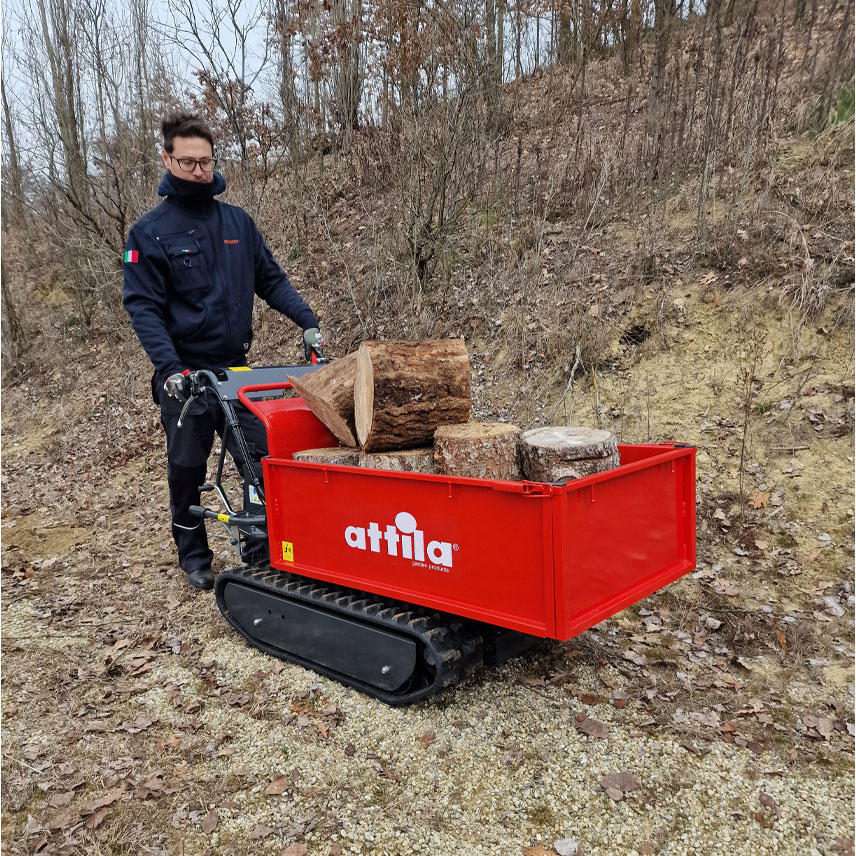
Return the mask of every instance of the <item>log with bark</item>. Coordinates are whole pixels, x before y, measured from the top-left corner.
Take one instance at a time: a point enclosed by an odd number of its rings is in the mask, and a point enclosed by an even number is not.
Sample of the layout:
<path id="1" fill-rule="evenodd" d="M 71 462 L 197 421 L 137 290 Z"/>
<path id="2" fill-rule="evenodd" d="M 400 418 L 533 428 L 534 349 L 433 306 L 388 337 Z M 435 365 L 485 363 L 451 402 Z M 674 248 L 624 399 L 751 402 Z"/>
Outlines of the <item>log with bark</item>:
<path id="1" fill-rule="evenodd" d="M 548 427 L 527 431 L 521 437 L 521 455 L 524 475 L 527 480 L 555 483 L 562 482 L 615 468 L 620 464 L 616 436 L 606 430 L 578 427 Z"/>
<path id="2" fill-rule="evenodd" d="M 439 426 L 434 433 L 435 457 L 440 472 L 447 475 L 486 479 L 507 480 L 519 480 L 521 476 L 520 453 L 520 429 L 516 426 L 503 423 L 489 423 L 469 422 L 461 424 Z"/>
<path id="3" fill-rule="evenodd" d="M 359 466 L 359 451 L 353 448 L 333 447 L 331 448 L 321 448 L 298 451 L 293 453 L 293 460 L 341 466 Z"/>
<path id="4" fill-rule="evenodd" d="M 357 361 L 357 352 L 353 352 L 299 378 L 288 376 L 292 386 L 316 417 L 334 434 L 342 445 L 356 447 L 354 413 L 354 384 Z"/>
<path id="5" fill-rule="evenodd" d="M 359 467 L 419 473 L 436 473 L 434 450 L 430 448 L 418 448 L 405 450 L 368 453 L 359 453 Z"/>
<path id="6" fill-rule="evenodd" d="M 469 361 L 463 339 L 410 341 L 378 341 L 362 343 L 357 353 L 357 365 L 354 386 L 354 406 L 357 439 L 362 449 L 369 452 L 425 446 L 431 444 L 434 431 L 439 425 L 465 422 L 469 416 L 471 405 Z"/>

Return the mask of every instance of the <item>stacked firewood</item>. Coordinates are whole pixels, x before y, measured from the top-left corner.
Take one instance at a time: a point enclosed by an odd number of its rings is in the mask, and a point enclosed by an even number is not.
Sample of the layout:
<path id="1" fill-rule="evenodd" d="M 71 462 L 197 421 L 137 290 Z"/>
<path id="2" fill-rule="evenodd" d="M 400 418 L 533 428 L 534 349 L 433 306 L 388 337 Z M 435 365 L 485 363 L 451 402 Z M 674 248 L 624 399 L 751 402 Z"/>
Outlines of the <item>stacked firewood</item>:
<path id="1" fill-rule="evenodd" d="M 560 482 L 616 467 L 619 463 L 616 437 L 606 431 L 582 428 L 541 428 L 523 433 L 512 424 L 469 421 L 471 402 L 469 361 L 463 339 L 405 341 L 371 341 L 362 343 L 357 351 L 300 378 L 290 377 L 293 388 L 339 441 L 340 447 L 295 452 L 294 460 L 495 480 L 522 480 Z"/>

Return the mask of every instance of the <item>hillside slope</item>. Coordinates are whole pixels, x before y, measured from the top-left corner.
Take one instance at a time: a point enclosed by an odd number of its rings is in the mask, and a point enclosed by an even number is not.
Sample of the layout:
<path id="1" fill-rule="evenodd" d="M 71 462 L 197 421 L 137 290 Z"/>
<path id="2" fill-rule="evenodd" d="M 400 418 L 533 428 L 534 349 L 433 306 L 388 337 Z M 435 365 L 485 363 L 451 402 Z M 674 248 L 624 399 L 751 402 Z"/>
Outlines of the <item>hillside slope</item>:
<path id="1" fill-rule="evenodd" d="M 268 231 L 295 282 L 320 312 L 333 355 L 346 353 L 365 337 L 464 336 L 471 355 L 475 414 L 529 426 L 571 423 L 610 428 L 626 443 L 670 440 L 697 445 L 698 565 L 696 572 L 566 644 L 550 644 L 413 709 L 391 710 L 318 676 L 250 650 L 228 630 L 211 597 L 190 593 L 179 578 L 168 528 L 162 433 L 148 389 L 149 367 L 121 316 L 105 314 L 100 333 L 78 336 L 60 285 L 41 281 L 26 319 L 33 343 L 16 381 L 3 388 L 3 853 L 249 854 L 444 853 L 542 856 L 568 850 L 573 837 L 584 854 L 844 854 L 853 852 L 854 566 L 853 122 L 851 117 L 802 137 L 777 130 L 766 163 L 736 192 L 724 170 L 710 204 L 708 238 L 698 242 L 698 173 L 649 206 L 638 195 L 576 210 L 536 169 L 570 132 L 539 109 L 556 81 L 544 75 L 517 95 L 503 157 L 521 151 L 519 179 L 550 202 L 528 216 L 470 206 L 470 218 L 445 243 L 435 272 L 418 290 L 400 274 L 407 264 L 384 238 L 397 226 L 388 188 L 363 185 L 344 161 L 321 177 L 304 234 Z M 296 331 L 260 306 L 253 361 L 258 364 L 298 361 Z M 606 109 L 589 120 L 609 138 L 623 120 Z M 223 540 L 216 557 L 216 571 L 234 561 Z"/>

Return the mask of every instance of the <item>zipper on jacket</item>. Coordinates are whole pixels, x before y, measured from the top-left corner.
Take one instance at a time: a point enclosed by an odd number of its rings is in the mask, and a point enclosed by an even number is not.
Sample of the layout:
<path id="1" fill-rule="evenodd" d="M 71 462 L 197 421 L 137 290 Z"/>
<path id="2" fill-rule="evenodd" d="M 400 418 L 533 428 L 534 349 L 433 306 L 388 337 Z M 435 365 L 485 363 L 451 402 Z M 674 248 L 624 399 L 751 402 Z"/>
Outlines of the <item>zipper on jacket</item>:
<path id="1" fill-rule="evenodd" d="M 227 336 L 228 346 L 231 347 L 232 339 L 231 321 L 230 319 L 228 297 L 225 280 L 222 271 L 217 253 L 218 249 L 213 237 L 213 233 L 206 220 L 205 225 L 212 247 L 212 253 L 216 270 L 221 283 L 223 299 L 223 310 L 227 328 Z"/>

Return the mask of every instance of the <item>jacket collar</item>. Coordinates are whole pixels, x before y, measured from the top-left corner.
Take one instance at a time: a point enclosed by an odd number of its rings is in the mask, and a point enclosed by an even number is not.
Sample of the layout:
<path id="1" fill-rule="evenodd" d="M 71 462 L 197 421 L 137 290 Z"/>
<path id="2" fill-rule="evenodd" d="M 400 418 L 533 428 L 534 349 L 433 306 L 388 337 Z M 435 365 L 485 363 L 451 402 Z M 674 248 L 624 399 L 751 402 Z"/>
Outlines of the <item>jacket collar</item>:
<path id="1" fill-rule="evenodd" d="M 193 182 L 181 179 L 166 171 L 158 187 L 158 196 L 178 198 L 185 200 L 208 200 L 224 192 L 226 188 L 226 181 L 219 172 L 214 172 L 211 181 L 206 183 Z"/>

